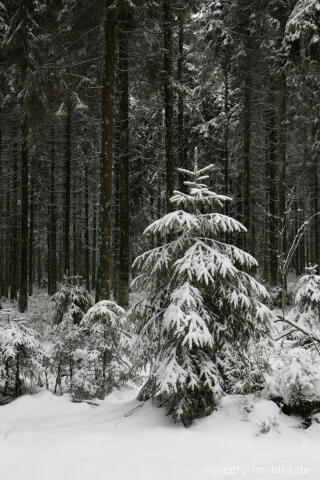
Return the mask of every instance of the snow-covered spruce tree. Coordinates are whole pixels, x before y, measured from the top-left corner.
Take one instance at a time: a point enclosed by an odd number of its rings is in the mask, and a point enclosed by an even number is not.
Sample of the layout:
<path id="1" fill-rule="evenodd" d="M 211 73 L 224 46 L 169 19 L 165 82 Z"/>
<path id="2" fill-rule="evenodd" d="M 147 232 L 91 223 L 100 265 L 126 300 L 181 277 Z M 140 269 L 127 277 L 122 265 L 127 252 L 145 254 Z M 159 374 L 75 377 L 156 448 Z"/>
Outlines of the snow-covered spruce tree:
<path id="1" fill-rule="evenodd" d="M 59 291 L 52 297 L 55 303 L 55 312 L 54 321 L 56 325 L 54 335 L 54 341 L 51 356 L 51 369 L 54 379 L 54 385 L 53 389 L 56 394 L 59 388 L 61 394 L 65 389 L 69 390 L 72 385 L 72 381 L 74 373 L 74 366 L 73 353 L 80 345 L 82 341 L 82 331 L 79 325 L 84 315 L 93 304 L 93 300 L 89 292 L 80 284 L 78 277 L 67 277 L 64 281 Z"/>
<path id="2" fill-rule="evenodd" d="M 91 307 L 83 318 L 80 325 L 83 334 L 82 339 L 83 339 L 82 346 L 73 351 L 74 373 L 71 383 L 71 387 L 74 397 L 78 399 L 83 398 L 97 397 L 102 398 L 115 387 L 127 380 L 130 370 L 128 362 L 126 361 L 130 345 L 130 338 L 126 330 L 125 324 L 126 320 L 125 311 L 113 301 L 104 300 Z"/>
<path id="3" fill-rule="evenodd" d="M 317 266 L 316 266 L 306 268 L 306 274 L 302 276 L 300 280 L 299 279 L 298 289 L 295 300 L 296 306 L 296 320 L 302 322 L 311 329 L 312 332 L 319 335 L 320 325 L 320 275 L 317 275 Z"/>
<path id="4" fill-rule="evenodd" d="M 69 277 L 64 279 L 64 282 L 58 292 L 52 296 L 55 303 L 55 315 L 54 319 L 57 324 L 61 323 L 64 319 L 69 318 L 74 324 L 79 324 L 83 316 L 93 304 L 93 300 L 89 292 L 80 284 L 79 286 L 77 277 Z"/>
<path id="5" fill-rule="evenodd" d="M 0 329 L 0 383 L 1 393 L 5 396 L 10 396 L 17 397 L 26 392 L 33 392 L 35 388 L 39 385 L 39 381 L 44 371 L 42 359 L 44 354 L 44 351 L 39 338 L 39 334 L 28 326 L 24 320 L 10 319 L 1 322 Z"/>
<path id="6" fill-rule="evenodd" d="M 74 362 L 73 355 L 75 350 L 80 346 L 83 341 L 82 337 L 83 337 L 81 329 L 77 323 L 74 323 L 73 317 L 68 315 L 64 315 L 61 322 L 55 327 L 54 334 L 54 339 L 50 359 L 51 372 L 54 378 L 54 383 L 53 390 L 55 394 L 59 390 L 61 394 L 66 390 L 70 390 L 72 382 L 74 370 Z"/>
<path id="7" fill-rule="evenodd" d="M 142 300 L 136 303 L 130 313 L 136 322 L 139 335 L 136 351 L 141 362 L 152 364 L 149 379 L 140 394 L 140 399 L 151 397 L 166 406 L 175 419 L 189 425 L 194 418 L 209 414 L 215 407 L 223 392 L 228 359 L 245 347 L 249 340 L 255 336 L 259 337 L 268 326 L 271 313 L 260 300 L 267 297 L 266 289 L 248 273 L 249 269 L 258 264 L 254 258 L 240 249 L 223 241 L 224 235 L 247 231 L 245 227 L 234 219 L 216 211 L 232 199 L 209 190 L 205 182 L 214 165 L 199 170 L 196 159 L 194 171 L 179 170 L 191 180 L 185 182 L 190 193 L 175 192 L 170 202 L 177 208 L 186 207 L 168 214 L 151 224 L 143 233 L 161 236 L 166 243 L 139 256 L 133 266 L 142 273 L 134 280 L 134 287 L 143 293 Z"/>

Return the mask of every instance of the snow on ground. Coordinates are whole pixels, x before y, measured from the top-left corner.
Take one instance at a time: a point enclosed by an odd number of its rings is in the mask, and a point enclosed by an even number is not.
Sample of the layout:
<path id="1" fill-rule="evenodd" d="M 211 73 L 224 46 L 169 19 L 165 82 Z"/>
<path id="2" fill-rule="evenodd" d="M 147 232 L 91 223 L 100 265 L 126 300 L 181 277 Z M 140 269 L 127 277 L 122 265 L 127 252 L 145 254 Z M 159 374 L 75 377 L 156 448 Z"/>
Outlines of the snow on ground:
<path id="1" fill-rule="evenodd" d="M 54 313 L 54 303 L 46 293 L 44 290 L 35 290 L 33 296 L 28 296 L 28 308 L 27 312 L 23 313 L 18 312 L 17 307 L 17 301 L 12 302 L 9 300 L 2 301 L 2 310 L 0 310 L 0 315 L 6 316 L 8 312 L 13 312 L 18 319 L 23 319 L 28 321 L 28 326 L 38 331 L 43 337 L 47 336 L 51 329 L 51 324 Z"/>
<path id="2" fill-rule="evenodd" d="M 173 423 L 163 410 L 155 407 L 149 402 L 142 404 L 136 400 L 137 390 L 124 389 L 114 392 L 97 406 L 81 403 L 72 403 L 68 395 L 60 397 L 44 391 L 32 396 L 23 396 L 10 404 L 0 408 L 0 478 L 8 480 L 152 480 L 189 480 L 239 478 L 298 479 L 320 480 L 319 440 L 320 436 L 320 424 L 315 424 L 306 430 L 300 428 L 298 419 L 284 415 L 273 402 L 267 400 L 230 396 L 223 399 L 221 407 L 209 417 L 197 421 L 188 429 Z"/>

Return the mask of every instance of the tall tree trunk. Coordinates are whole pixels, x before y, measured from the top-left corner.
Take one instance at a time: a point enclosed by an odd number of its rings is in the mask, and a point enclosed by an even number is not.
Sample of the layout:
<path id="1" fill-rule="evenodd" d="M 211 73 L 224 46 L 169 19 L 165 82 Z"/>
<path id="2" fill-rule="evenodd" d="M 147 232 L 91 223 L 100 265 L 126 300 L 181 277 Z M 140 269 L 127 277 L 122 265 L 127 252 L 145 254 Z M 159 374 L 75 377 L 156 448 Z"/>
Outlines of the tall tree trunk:
<path id="1" fill-rule="evenodd" d="M 245 236 L 245 248 L 251 251 L 250 238 L 250 231 L 251 209 L 251 187 L 250 183 L 251 171 L 251 78 L 249 73 L 246 74 L 244 89 L 244 109 L 243 113 L 244 117 L 244 187 L 243 194 L 244 222 L 246 229 L 247 227 L 248 232 Z"/>
<path id="2" fill-rule="evenodd" d="M 56 257 L 56 217 L 55 194 L 55 160 L 56 162 L 55 153 L 55 133 L 54 126 L 52 126 L 51 133 L 51 140 L 50 165 L 50 194 L 49 213 L 48 244 L 48 294 L 51 296 L 56 292 L 57 288 L 56 284 L 57 280 L 56 276 L 57 272 Z"/>
<path id="3" fill-rule="evenodd" d="M 30 183 L 30 203 L 29 226 L 29 258 L 28 281 L 28 293 L 30 297 L 33 293 L 33 286 L 34 270 L 33 266 L 34 260 L 34 243 L 33 239 L 34 235 L 34 181 L 31 176 Z"/>
<path id="4" fill-rule="evenodd" d="M 4 208 L 3 203 L 4 203 L 3 199 L 2 176 L 3 175 L 2 168 L 2 144 L 3 146 L 2 137 L 3 133 L 2 128 L 2 110 L 0 105 L 0 309 L 1 307 L 1 297 L 4 293 L 5 273 L 5 267 L 3 255 L 4 243 L 4 229 L 3 214 Z"/>
<path id="5" fill-rule="evenodd" d="M 70 204 L 71 188 L 71 119 L 71 112 L 69 104 L 67 110 L 66 124 L 65 151 L 65 163 L 64 167 L 65 185 L 65 194 L 64 217 L 64 274 L 69 277 L 70 273 L 70 210 L 71 202 Z"/>
<path id="6" fill-rule="evenodd" d="M 286 74 L 284 70 L 282 70 L 280 76 L 279 118 L 279 169 L 278 173 L 279 177 L 279 207 L 280 229 L 280 258 L 284 259 L 286 255 L 287 245 L 287 229 L 286 206 L 286 140 L 287 129 L 286 125 L 287 89 L 287 85 Z"/>
<path id="7" fill-rule="evenodd" d="M 72 210 L 72 275 L 73 277 L 77 277 L 79 275 L 78 254 L 78 243 L 77 208 L 77 183 L 74 177 L 72 184 L 73 188 L 73 192 L 72 199 L 73 197 Z"/>
<path id="8" fill-rule="evenodd" d="M 86 160 L 85 165 L 85 276 L 86 288 L 89 292 L 90 290 L 90 267 L 89 246 L 89 197 L 88 174 L 88 164 Z"/>
<path id="9" fill-rule="evenodd" d="M 265 113 L 266 136 L 265 139 L 265 180 L 266 184 L 265 195 L 265 206 L 266 210 L 264 218 L 264 233 L 263 237 L 264 239 L 263 262 L 263 276 L 264 280 L 268 285 L 270 282 L 270 218 L 270 167 L 269 134 L 269 130 L 268 126 L 270 121 L 270 108 L 266 108 Z"/>
<path id="10" fill-rule="evenodd" d="M 229 74 L 228 65 L 225 65 L 224 70 L 224 112 L 225 116 L 224 135 L 224 191 L 225 195 L 229 195 Z M 229 202 L 225 202 L 225 214 L 229 216 Z M 228 234 L 226 239 L 228 240 Z"/>
<path id="11" fill-rule="evenodd" d="M 305 243 L 305 235 L 303 235 L 298 247 L 299 251 L 299 275 L 301 275 L 304 271 L 304 269 L 306 265 L 306 259 L 305 250 L 306 252 Z M 299 205 L 299 218 L 298 225 L 301 226 L 306 216 L 305 206 L 303 200 L 300 200 Z"/>
<path id="12" fill-rule="evenodd" d="M 184 101 L 183 84 L 184 76 L 183 78 L 184 64 L 184 15 L 183 11 L 180 11 L 178 17 L 178 56 L 177 75 L 180 89 L 178 95 L 178 164 L 179 168 L 186 168 L 186 156 L 185 133 L 184 122 L 185 124 L 184 113 Z M 182 173 L 179 173 L 179 190 L 185 192 L 187 187 L 184 185 L 185 177 Z"/>
<path id="13" fill-rule="evenodd" d="M 278 278 L 278 243 L 277 210 L 277 190 L 276 186 L 277 172 L 277 148 L 278 144 L 277 140 L 276 125 L 275 97 L 273 91 L 274 88 L 272 84 L 271 89 L 267 122 L 268 145 L 269 167 L 268 183 L 269 199 L 269 203 L 268 207 L 269 213 L 269 225 L 270 255 L 270 281 L 272 285 L 276 285 Z"/>
<path id="14" fill-rule="evenodd" d="M 278 215 L 280 220 L 279 253 L 280 262 L 283 262 L 286 255 L 287 247 L 287 229 L 286 206 L 286 173 L 287 127 L 286 123 L 287 119 L 287 80 L 284 66 L 282 63 L 281 67 L 279 81 L 279 141 L 278 164 Z M 279 19 L 280 23 L 281 38 L 285 37 L 284 36 L 287 18 L 287 12 L 283 11 L 281 14 Z M 286 274 L 283 277 L 283 294 L 286 289 Z"/>
<path id="15" fill-rule="evenodd" d="M 5 250 L 6 254 L 5 271 L 5 288 L 4 297 L 9 298 L 10 275 L 11 271 L 10 258 L 11 247 L 10 242 L 11 231 L 10 227 L 11 209 L 11 194 L 10 183 L 7 189 L 6 204 L 6 231 Z"/>
<path id="16" fill-rule="evenodd" d="M 129 60 L 129 38 L 130 18 L 128 12 L 122 10 L 120 18 L 119 39 L 119 88 L 120 92 L 119 109 L 119 148 L 120 178 L 120 223 L 119 268 L 119 292 L 118 299 L 119 303 L 123 308 L 128 307 L 129 301 Z"/>
<path id="17" fill-rule="evenodd" d="M 113 7 L 113 0 L 105 0 L 105 25 L 104 29 L 105 37 L 104 72 L 102 99 L 101 151 L 100 162 L 100 197 L 99 220 L 99 258 L 96 291 L 96 301 L 110 298 L 110 254 L 111 232 L 111 213 L 112 191 L 112 165 L 113 143 L 113 106 L 114 84 L 115 58 L 115 32 L 116 28 L 115 11 Z"/>
<path id="18" fill-rule="evenodd" d="M 166 208 L 168 212 L 172 210 L 172 205 L 170 202 L 174 189 L 174 164 L 173 141 L 173 87 L 172 83 L 173 71 L 173 33 L 172 28 L 173 20 L 171 0 L 163 0 L 163 19 L 164 41 L 164 89 L 165 111 L 165 140 L 166 162 Z"/>
<path id="19" fill-rule="evenodd" d="M 294 203 L 294 236 L 297 235 L 299 227 L 299 215 L 298 202 L 297 199 Z M 297 248 L 294 254 L 294 270 L 296 275 L 299 275 L 299 254 L 300 256 L 299 248 Z"/>
<path id="20" fill-rule="evenodd" d="M 20 285 L 18 306 L 20 312 L 26 311 L 28 307 L 28 232 L 29 188 L 29 156 L 27 140 L 28 134 L 28 128 L 24 119 L 21 126 L 21 203 L 21 239 L 20 262 Z"/>
<path id="21" fill-rule="evenodd" d="M 113 296 L 118 303 L 119 283 L 119 258 L 120 228 L 119 224 L 120 220 L 120 176 L 119 153 L 119 139 L 120 129 L 117 127 L 115 134 L 116 142 L 114 146 L 113 163 L 113 191 L 112 214 L 112 224 L 111 231 L 112 229 L 111 266 L 111 288 L 113 292 Z"/>
<path id="22" fill-rule="evenodd" d="M 13 300 L 17 299 L 18 279 L 18 240 L 19 236 L 18 217 L 18 212 L 17 208 L 18 204 L 18 166 L 17 147 L 17 143 L 18 142 L 14 141 L 12 151 L 13 160 L 12 169 L 12 174 L 13 178 L 12 183 L 12 201 L 11 216 L 11 220 L 10 231 L 11 229 L 10 254 L 11 258 L 10 261 L 11 269 L 10 292 L 10 299 Z"/>
<path id="23" fill-rule="evenodd" d="M 320 275 L 320 238 L 319 229 L 320 217 L 318 214 L 314 220 L 314 235 L 315 253 L 315 257 L 314 261 L 318 266 L 318 271 Z M 314 181 L 314 212 L 316 215 L 319 211 L 319 194 L 320 196 L 319 187 L 318 161 L 318 158 L 315 156 L 313 169 Z"/>
<path id="24" fill-rule="evenodd" d="M 162 203 L 162 191 L 164 182 L 163 175 L 161 157 L 158 160 L 157 181 L 157 210 L 156 219 L 160 219 L 163 214 Z M 159 232 L 157 232 L 156 237 L 156 243 L 157 247 L 161 246 L 161 237 Z"/>
<path id="25" fill-rule="evenodd" d="M 96 201 L 96 197 L 95 194 L 93 198 L 92 215 L 92 260 L 91 279 L 91 283 L 92 289 L 96 289 L 96 259 L 97 237 L 97 214 Z"/>

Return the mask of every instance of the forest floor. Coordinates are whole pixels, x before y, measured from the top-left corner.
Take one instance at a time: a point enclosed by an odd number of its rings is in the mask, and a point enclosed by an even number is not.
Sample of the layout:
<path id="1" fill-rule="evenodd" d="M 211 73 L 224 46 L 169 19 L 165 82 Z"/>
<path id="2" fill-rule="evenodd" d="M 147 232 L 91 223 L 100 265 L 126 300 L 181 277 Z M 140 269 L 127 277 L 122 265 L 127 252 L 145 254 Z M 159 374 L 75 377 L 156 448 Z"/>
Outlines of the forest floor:
<path id="1" fill-rule="evenodd" d="M 45 389 L 34 395 L 25 395 L 7 405 L 0 407 L 0 479 L 16 480 L 199 480 L 207 478 L 222 479 L 233 478 L 254 479 L 263 478 L 320 480 L 319 442 L 320 434 L 320 414 L 309 428 L 303 428 L 303 420 L 298 417 L 285 415 L 274 402 L 250 395 L 246 396 L 225 396 L 217 411 L 208 417 L 197 421 L 187 429 L 174 423 L 166 414 L 164 409 L 158 408 L 150 402 L 142 403 L 136 400 L 138 391 L 134 386 L 113 391 L 105 400 L 91 403 L 74 403 L 69 395 L 55 396 Z M 50 329 L 53 305 L 42 292 L 38 292 L 31 300 L 28 313 L 24 316 L 45 338 Z M 3 308 L 15 308 L 9 302 Z"/>
<path id="2" fill-rule="evenodd" d="M 24 396 L 7 405 L 0 408 L 0 464 L 1 478 L 8 480 L 127 480 L 199 480 L 207 478 L 223 479 L 230 478 L 302 479 L 318 480 L 320 476 L 319 446 L 320 424 L 315 423 L 308 429 L 301 428 L 301 421 L 295 417 L 285 416 L 273 402 L 252 397 L 226 396 L 218 410 L 209 417 L 197 421 L 188 429 L 173 423 L 163 410 L 150 404 L 136 401 L 137 390 L 129 388 L 114 392 L 96 406 L 88 403 L 73 403 L 68 395 L 56 396 L 46 391 L 30 396 Z"/>

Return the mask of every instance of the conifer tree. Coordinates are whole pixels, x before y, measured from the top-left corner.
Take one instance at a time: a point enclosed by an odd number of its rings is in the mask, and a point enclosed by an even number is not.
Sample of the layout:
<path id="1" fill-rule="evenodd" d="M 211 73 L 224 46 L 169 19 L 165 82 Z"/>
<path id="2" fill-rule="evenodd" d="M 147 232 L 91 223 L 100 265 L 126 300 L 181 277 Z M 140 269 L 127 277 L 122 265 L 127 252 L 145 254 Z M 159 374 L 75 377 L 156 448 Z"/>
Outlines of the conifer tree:
<path id="1" fill-rule="evenodd" d="M 39 334 L 28 326 L 26 321 L 8 316 L 8 319 L 1 319 L 0 328 L 0 392 L 6 395 L 17 397 L 27 391 L 34 391 L 42 372 L 42 358 L 44 354 L 44 350 L 39 338 Z"/>
<path id="2" fill-rule="evenodd" d="M 110 298 L 110 255 L 111 233 L 111 212 L 112 190 L 113 138 L 113 107 L 114 85 L 115 55 L 115 42 L 116 20 L 115 9 L 112 0 L 105 0 L 105 31 L 104 74 L 102 97 L 101 146 L 100 169 L 100 196 L 99 219 L 99 255 L 96 290 L 96 301 Z"/>
<path id="3" fill-rule="evenodd" d="M 297 320 L 303 323 L 310 328 L 317 335 L 320 327 L 320 275 L 317 275 L 317 266 L 306 267 L 306 272 L 299 281 L 299 288 L 297 292 L 295 300 L 296 306 L 296 316 Z"/>
<path id="4" fill-rule="evenodd" d="M 151 363 L 150 377 L 141 393 L 140 398 L 152 397 L 167 407 L 175 419 L 189 425 L 194 418 L 209 414 L 215 407 L 223 392 L 227 362 L 235 351 L 245 347 L 249 339 L 261 335 L 268 324 L 271 311 L 259 300 L 267 297 L 267 291 L 247 271 L 258 263 L 250 254 L 221 240 L 226 233 L 246 232 L 245 227 L 238 221 L 217 211 L 232 198 L 210 191 L 206 184 L 214 165 L 199 169 L 196 158 L 193 172 L 180 168 L 180 172 L 191 179 L 185 183 L 190 193 L 175 192 L 171 200 L 172 206 L 178 209 L 153 222 L 145 231 L 145 235 L 154 234 L 170 241 L 139 256 L 133 266 L 142 272 L 134 281 L 134 287 L 144 293 L 143 298 L 132 309 L 131 314 L 137 323 L 139 335 L 138 345 L 143 349 L 136 349 L 140 359 Z"/>

